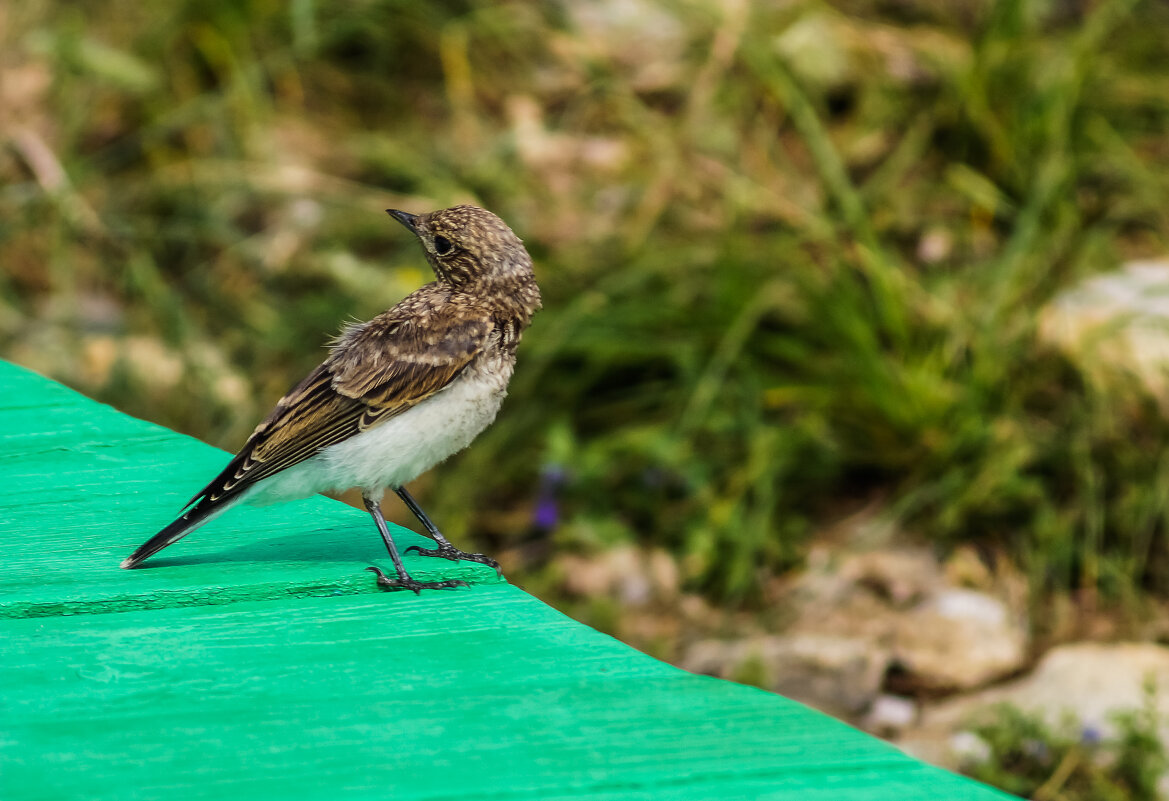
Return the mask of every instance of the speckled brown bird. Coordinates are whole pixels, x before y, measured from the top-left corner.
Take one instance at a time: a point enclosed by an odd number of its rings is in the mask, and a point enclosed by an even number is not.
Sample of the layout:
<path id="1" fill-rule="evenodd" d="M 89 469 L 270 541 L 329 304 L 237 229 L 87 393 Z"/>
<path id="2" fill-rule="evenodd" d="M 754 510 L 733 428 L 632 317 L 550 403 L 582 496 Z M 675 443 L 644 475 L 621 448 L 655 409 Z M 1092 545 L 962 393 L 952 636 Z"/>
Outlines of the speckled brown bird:
<path id="1" fill-rule="evenodd" d="M 422 215 L 386 210 L 417 237 L 437 278 L 369 322 L 347 326 L 335 341 L 326 360 L 282 398 L 223 471 L 189 502 L 184 513 L 137 549 L 120 567 L 131 568 L 241 502 L 264 504 L 306 497 L 319 492 L 359 487 L 396 568 L 398 578 L 390 578 L 374 566 L 379 586 L 391 589 L 447 588 L 466 584 L 456 580 L 421 582 L 409 577 L 378 506 L 387 487 L 395 490 L 437 543 L 433 550 L 417 549 L 421 555 L 475 561 L 499 568 L 493 558 L 459 551 L 446 540 L 406 490 L 403 485 L 466 446 L 496 417 L 513 372 L 519 340 L 541 303 L 530 257 L 519 238 L 495 215 L 476 206 L 463 205 Z"/>

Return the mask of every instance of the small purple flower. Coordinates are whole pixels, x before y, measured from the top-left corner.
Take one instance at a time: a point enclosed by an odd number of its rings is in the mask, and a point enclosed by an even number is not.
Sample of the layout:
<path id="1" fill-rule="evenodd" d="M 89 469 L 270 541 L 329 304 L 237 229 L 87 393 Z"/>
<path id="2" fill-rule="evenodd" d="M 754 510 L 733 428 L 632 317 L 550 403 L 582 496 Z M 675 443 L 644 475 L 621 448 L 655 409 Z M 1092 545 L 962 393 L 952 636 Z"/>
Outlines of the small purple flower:
<path id="1" fill-rule="evenodd" d="M 1087 725 L 1082 728 L 1080 739 L 1082 743 L 1089 746 L 1094 746 L 1099 744 L 1103 738 L 1101 731 L 1096 726 Z"/>
<path id="2" fill-rule="evenodd" d="M 533 523 L 536 528 L 546 531 L 556 528 L 559 522 L 559 506 L 555 498 L 549 497 L 544 497 L 538 500 L 533 513 Z"/>
<path id="3" fill-rule="evenodd" d="M 558 526 L 560 519 L 560 510 L 557 496 L 560 489 L 567 481 L 567 471 L 558 464 L 547 464 L 541 470 L 539 491 L 533 515 L 533 525 L 543 531 L 550 531 Z"/>

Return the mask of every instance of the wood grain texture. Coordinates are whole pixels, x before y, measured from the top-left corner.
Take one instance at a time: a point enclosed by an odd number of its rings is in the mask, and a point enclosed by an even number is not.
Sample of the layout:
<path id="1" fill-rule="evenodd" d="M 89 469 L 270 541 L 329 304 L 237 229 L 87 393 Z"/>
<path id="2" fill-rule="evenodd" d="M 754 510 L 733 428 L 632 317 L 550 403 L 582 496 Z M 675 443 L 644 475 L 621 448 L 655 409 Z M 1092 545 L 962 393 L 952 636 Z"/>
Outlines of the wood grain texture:
<path id="1" fill-rule="evenodd" d="M 5 564 L 0 573 L 0 617 L 75 614 L 302 596 L 381 592 L 364 566 L 378 563 L 393 573 L 385 549 L 368 513 L 321 497 L 272 507 L 233 509 L 134 571 L 119 570 L 119 564 L 135 547 L 174 518 L 188 499 L 227 463 L 231 455 L 163 428 L 128 417 L 21 368 L 0 361 L 0 546 L 5 549 Z M 483 566 L 407 555 L 407 567 L 417 579 L 459 578 L 472 582 L 496 582 L 495 571 Z M 396 526 L 393 531 L 400 549 L 430 540 Z"/>
<path id="2" fill-rule="evenodd" d="M 422 575 L 464 575 L 481 582 L 467 590 L 414 594 L 377 592 L 362 566 L 381 557 L 362 513 L 326 500 L 229 514 L 181 543 L 156 568 L 119 572 L 119 559 L 225 457 L 214 449 L 99 406 L 32 374 L 0 363 L 0 592 L 0 782 L 0 797 L 9 800 L 62 799 L 479 799 L 546 801 L 577 799 L 797 799 L 858 801 L 1007 798 L 995 791 L 911 759 L 880 741 L 776 695 L 679 671 L 570 620 L 512 586 L 493 581 L 494 571 L 410 561 Z"/>

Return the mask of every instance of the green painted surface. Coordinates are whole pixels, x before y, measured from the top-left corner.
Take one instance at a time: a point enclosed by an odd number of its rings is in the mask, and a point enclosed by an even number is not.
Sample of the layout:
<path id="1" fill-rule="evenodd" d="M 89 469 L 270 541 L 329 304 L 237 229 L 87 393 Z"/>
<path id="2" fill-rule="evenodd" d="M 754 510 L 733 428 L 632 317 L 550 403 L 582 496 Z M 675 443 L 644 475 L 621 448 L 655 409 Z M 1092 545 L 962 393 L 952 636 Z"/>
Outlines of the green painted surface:
<path id="1" fill-rule="evenodd" d="M 366 512 L 323 498 L 264 508 L 235 508 L 131 572 L 118 569 L 121 560 L 180 512 L 182 505 L 228 462 L 229 454 L 195 440 L 127 416 L 21 368 L 0 361 L 0 542 L 8 551 L 5 568 L 0 571 L 0 618 L 207 604 L 297 596 L 380 592 L 365 567 L 373 562 L 393 571 L 375 527 Z M 495 572 L 483 566 L 406 556 L 408 568 L 417 578 L 456 577 L 475 582 L 496 582 Z M 404 529 L 395 529 L 400 548 L 430 541 Z"/>
<path id="2" fill-rule="evenodd" d="M 992 799 L 1006 796 L 916 761 L 843 724 L 769 693 L 681 672 L 568 619 L 483 569 L 412 559 L 407 565 L 420 576 L 459 575 L 475 582 L 469 590 L 414 594 L 377 592 L 365 564 L 386 561 L 364 513 L 325 499 L 266 509 L 230 512 L 174 547 L 150 569 L 118 571 L 125 553 L 164 522 L 226 457 L 201 443 L 120 414 L 18 368 L 0 363 L 0 611 L 0 797 L 7 799 L 113 798 L 653 799 Z"/>

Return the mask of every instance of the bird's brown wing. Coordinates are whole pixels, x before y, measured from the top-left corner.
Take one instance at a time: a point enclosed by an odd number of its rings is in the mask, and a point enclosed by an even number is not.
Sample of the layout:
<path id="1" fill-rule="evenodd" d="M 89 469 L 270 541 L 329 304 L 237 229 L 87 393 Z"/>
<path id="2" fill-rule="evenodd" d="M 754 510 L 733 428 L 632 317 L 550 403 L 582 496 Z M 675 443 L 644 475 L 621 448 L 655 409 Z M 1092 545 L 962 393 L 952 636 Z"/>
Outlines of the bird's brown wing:
<path id="1" fill-rule="evenodd" d="M 490 316 L 450 305 L 444 294 L 432 284 L 416 292 L 390 311 L 363 325 L 350 327 L 340 336 L 327 360 L 283 397 L 224 470 L 188 503 L 185 512 L 143 544 L 121 564 L 129 569 L 180 539 L 236 500 L 248 487 L 413 406 L 449 385 L 485 346 L 493 325 Z"/>
<path id="2" fill-rule="evenodd" d="M 448 386 L 485 347 L 492 325 L 490 315 L 459 309 L 459 314 L 448 314 L 440 304 L 420 304 L 412 297 L 366 324 L 351 327 L 340 337 L 328 359 L 284 396 L 219 476 L 192 499 L 213 503 L 230 499 L 261 480 L 305 460 L 329 446 L 342 441 L 400 413 Z"/>

